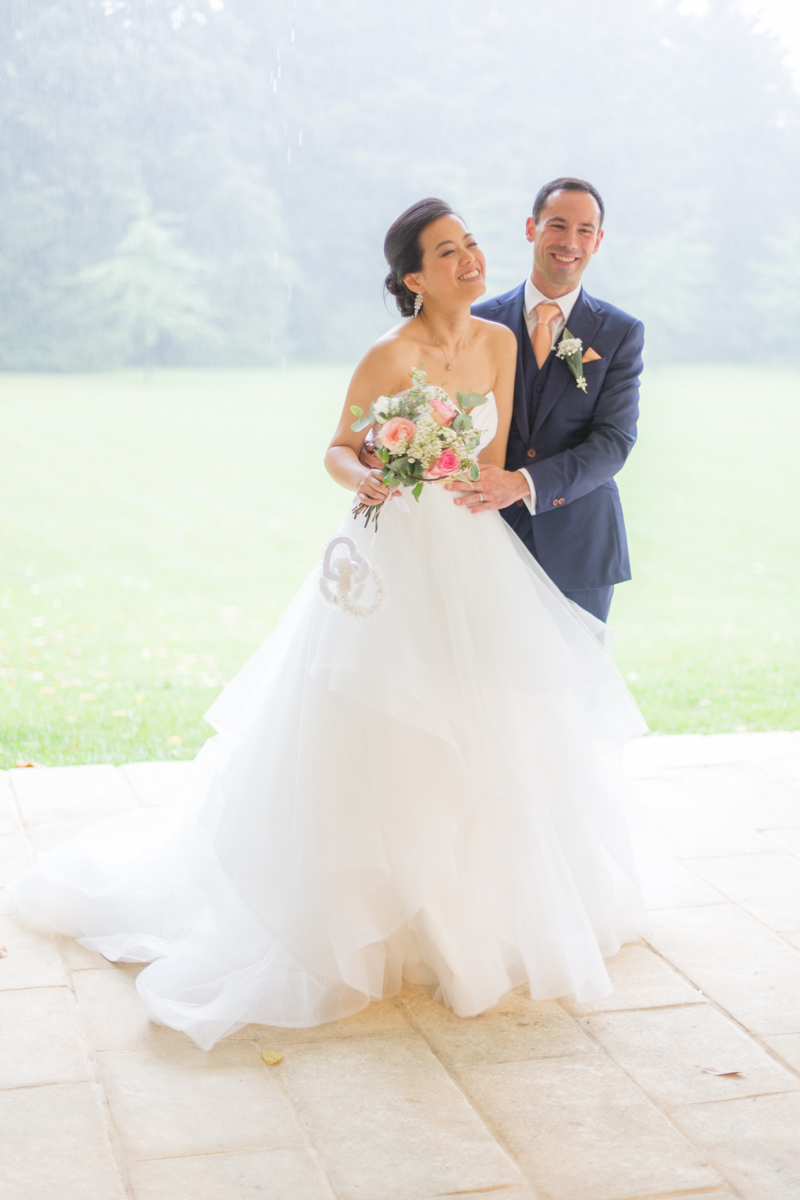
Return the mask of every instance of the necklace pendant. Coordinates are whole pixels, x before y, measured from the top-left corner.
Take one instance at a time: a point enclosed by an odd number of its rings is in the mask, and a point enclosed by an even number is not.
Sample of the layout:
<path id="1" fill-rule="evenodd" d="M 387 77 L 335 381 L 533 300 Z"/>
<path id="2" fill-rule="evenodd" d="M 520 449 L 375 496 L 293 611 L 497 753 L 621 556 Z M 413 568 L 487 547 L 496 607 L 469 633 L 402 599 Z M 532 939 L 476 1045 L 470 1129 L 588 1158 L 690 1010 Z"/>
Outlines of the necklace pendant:
<path id="1" fill-rule="evenodd" d="M 448 363 L 450 364 L 447 364 L 447 369 L 448 371 L 452 371 L 452 363 Z"/>

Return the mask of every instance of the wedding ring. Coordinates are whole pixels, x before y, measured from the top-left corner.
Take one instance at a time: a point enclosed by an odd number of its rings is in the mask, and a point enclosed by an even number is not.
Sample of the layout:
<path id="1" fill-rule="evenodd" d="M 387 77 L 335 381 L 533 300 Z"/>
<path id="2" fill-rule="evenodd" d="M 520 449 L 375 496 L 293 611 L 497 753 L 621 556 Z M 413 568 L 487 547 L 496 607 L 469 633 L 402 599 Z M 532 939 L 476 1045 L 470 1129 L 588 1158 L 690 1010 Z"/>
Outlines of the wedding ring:
<path id="1" fill-rule="evenodd" d="M 481 504 L 485 501 L 484 500 L 482 493 L 478 493 L 479 501 Z"/>

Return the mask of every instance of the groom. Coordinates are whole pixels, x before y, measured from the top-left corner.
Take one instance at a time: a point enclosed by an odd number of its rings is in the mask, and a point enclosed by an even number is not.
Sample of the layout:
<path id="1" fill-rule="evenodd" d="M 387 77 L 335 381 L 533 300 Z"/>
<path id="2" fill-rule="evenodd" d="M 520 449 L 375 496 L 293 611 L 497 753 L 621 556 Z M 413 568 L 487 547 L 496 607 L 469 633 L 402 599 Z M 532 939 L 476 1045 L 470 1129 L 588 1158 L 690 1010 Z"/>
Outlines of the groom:
<path id="1" fill-rule="evenodd" d="M 510 292 L 473 306 L 473 315 L 509 326 L 518 341 L 513 420 L 509 436 L 505 470 L 492 466 L 484 467 L 471 495 L 455 500 L 479 511 L 498 509 L 550 577 L 566 595 L 604 622 L 607 618 L 615 584 L 631 577 L 621 502 L 614 477 L 623 465 L 635 442 L 644 329 L 642 323 L 609 304 L 593 298 L 582 289 L 581 277 L 603 239 L 604 204 L 597 190 L 587 181 L 565 177 L 541 187 L 525 230 L 535 252 L 531 277 Z M 555 353 L 566 326 L 573 337 L 581 340 L 586 392 L 580 389 L 566 362 Z"/>

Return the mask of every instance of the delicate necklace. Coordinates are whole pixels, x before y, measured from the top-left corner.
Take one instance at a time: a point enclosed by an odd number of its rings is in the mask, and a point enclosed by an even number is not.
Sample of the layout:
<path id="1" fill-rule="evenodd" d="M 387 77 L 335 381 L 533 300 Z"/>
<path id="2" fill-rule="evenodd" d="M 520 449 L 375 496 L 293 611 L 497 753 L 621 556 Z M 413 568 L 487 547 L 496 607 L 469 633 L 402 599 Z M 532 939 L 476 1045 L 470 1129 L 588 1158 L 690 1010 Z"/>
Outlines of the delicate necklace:
<path id="1" fill-rule="evenodd" d="M 420 312 L 419 318 L 433 339 L 442 351 L 445 361 L 447 370 L 452 372 L 453 364 L 463 348 L 468 334 L 467 330 L 461 343 L 453 357 L 448 363 L 447 359 L 447 355 L 443 347 L 430 328 Z"/>

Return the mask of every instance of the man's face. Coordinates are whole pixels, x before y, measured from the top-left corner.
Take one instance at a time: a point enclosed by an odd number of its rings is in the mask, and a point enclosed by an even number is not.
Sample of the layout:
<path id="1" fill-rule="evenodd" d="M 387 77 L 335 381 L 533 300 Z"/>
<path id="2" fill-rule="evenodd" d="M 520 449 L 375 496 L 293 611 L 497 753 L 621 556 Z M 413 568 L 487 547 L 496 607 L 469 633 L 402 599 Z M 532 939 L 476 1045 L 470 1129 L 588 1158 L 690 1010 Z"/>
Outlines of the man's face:
<path id="1" fill-rule="evenodd" d="M 591 194 L 580 191 L 559 190 L 550 195 L 536 222 L 530 217 L 526 225 L 526 237 L 534 245 L 533 283 L 545 294 L 562 295 L 576 288 L 590 259 L 597 251 L 603 238 L 599 206 Z"/>

